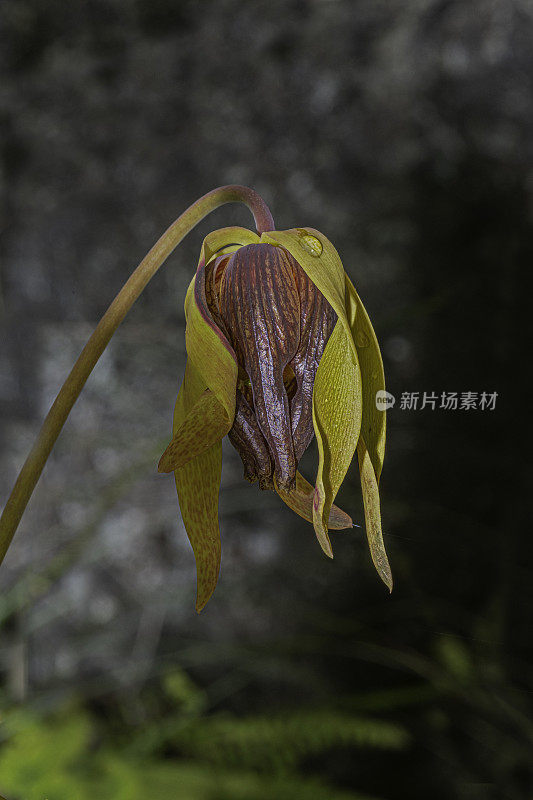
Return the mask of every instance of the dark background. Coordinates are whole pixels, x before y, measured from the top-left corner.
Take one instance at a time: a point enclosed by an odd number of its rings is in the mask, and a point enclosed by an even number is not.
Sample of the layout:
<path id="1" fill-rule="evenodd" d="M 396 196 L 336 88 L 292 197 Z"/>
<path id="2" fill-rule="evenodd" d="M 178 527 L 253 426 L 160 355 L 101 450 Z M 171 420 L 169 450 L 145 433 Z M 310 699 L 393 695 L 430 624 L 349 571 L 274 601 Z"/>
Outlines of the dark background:
<path id="1" fill-rule="evenodd" d="M 313 226 L 332 239 L 374 322 L 383 351 L 388 388 L 398 399 L 388 418 L 389 437 L 381 488 L 385 537 L 396 585 L 390 598 L 371 566 L 362 528 L 333 536 L 334 562 L 323 557 L 311 528 L 269 494 L 244 483 L 237 454 L 226 446 L 220 505 L 223 557 L 219 588 L 200 617 L 194 612 L 195 562 L 181 523 L 172 478 L 156 474 L 157 459 L 168 441 L 172 411 L 184 364 L 183 301 L 204 234 L 220 226 L 252 223 L 245 207 L 226 206 L 209 217 L 187 238 L 138 301 L 90 379 L 52 455 L 0 573 L 0 791 L 11 800 L 100 798 L 349 800 L 354 798 L 512 800 L 533 798 L 532 550 L 529 509 L 532 479 L 527 452 L 530 400 L 526 379 L 530 299 L 526 280 L 533 253 L 533 6 L 526 0 L 349 0 L 242 2 L 4 0 L 0 8 L 0 117 L 3 164 L 0 287 L 0 491 L 5 499 L 51 401 L 98 319 L 131 271 L 167 225 L 201 194 L 223 183 L 253 186 L 270 205 L 278 228 Z M 498 392 L 495 411 L 400 410 L 401 394 L 413 392 Z M 363 519 L 357 468 L 353 464 L 338 499 L 359 523 Z M 312 479 L 317 459 L 313 444 L 301 469 Z"/>

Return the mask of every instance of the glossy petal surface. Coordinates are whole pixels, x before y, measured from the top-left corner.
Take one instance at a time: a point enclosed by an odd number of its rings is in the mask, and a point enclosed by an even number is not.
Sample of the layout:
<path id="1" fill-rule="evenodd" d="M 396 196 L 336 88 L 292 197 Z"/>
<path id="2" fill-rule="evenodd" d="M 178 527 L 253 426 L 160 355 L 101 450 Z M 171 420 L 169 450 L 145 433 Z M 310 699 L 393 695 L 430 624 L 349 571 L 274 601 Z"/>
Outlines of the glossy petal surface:
<path id="1" fill-rule="evenodd" d="M 274 465 L 265 439 L 258 424 L 253 408 L 251 398 L 247 397 L 251 392 L 244 393 L 238 387 L 236 401 L 236 411 L 233 426 L 229 433 L 229 439 L 240 455 L 244 466 L 244 477 L 252 483 L 258 480 L 261 489 L 268 489 L 273 488 L 273 477 Z"/>
<path id="2" fill-rule="evenodd" d="M 219 302 L 220 312 L 239 363 L 249 377 L 253 396 L 253 409 L 260 429 L 268 445 L 278 483 L 285 488 L 293 486 L 297 464 L 292 437 L 289 401 L 283 379 L 284 369 L 297 353 L 300 339 L 300 301 L 294 273 L 298 266 L 282 248 L 260 243 L 243 247 L 229 258 L 221 281 Z"/>
<path id="3" fill-rule="evenodd" d="M 362 410 L 361 391 L 361 377 L 358 363 L 344 326 L 339 319 L 327 344 L 316 374 L 313 396 L 313 418 L 319 453 L 319 461 L 313 506 L 313 523 L 317 537 L 326 554 L 331 555 L 331 547 L 327 531 L 327 523 L 331 506 L 353 458 L 359 436 Z"/>
<path id="4" fill-rule="evenodd" d="M 297 351 L 290 364 L 295 376 L 296 392 L 290 401 L 291 423 L 296 461 L 299 461 L 312 439 L 314 432 L 312 413 L 312 403 L 313 389 L 317 368 L 328 340 L 336 324 L 337 316 L 334 310 L 299 264 L 295 276 L 300 302 L 300 342 Z"/>

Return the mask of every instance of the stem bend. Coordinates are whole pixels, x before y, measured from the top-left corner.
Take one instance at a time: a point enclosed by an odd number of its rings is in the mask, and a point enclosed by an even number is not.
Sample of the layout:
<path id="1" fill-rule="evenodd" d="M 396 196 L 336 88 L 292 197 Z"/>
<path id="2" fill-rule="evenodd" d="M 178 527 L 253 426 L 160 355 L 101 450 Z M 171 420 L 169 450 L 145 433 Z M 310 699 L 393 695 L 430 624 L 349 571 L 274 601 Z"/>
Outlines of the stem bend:
<path id="1" fill-rule="evenodd" d="M 179 243 L 206 215 L 223 204 L 234 202 L 241 202 L 247 205 L 252 213 L 258 233 L 274 230 L 273 218 L 264 200 L 252 189 L 237 185 L 227 185 L 210 191 L 195 202 L 169 227 L 140 263 L 110 305 L 85 346 L 60 390 L 43 424 L 35 442 L 21 470 L 0 518 L 0 565 L 15 533 L 23 513 L 54 445 L 71 410 L 92 371 L 116 330 L 147 284 Z"/>

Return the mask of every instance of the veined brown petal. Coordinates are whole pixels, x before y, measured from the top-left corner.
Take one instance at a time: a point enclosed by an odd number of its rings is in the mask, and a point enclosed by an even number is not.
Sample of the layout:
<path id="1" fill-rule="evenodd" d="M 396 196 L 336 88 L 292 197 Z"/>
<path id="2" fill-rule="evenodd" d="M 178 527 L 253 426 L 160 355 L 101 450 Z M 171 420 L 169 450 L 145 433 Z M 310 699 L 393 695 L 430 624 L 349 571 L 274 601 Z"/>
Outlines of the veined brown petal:
<path id="1" fill-rule="evenodd" d="M 336 324 L 337 316 L 330 304 L 318 290 L 299 264 L 296 264 L 295 275 L 300 302 L 300 342 L 297 352 L 289 364 L 294 373 L 297 389 L 290 402 L 292 431 L 295 455 L 298 462 L 314 436 L 312 409 L 313 387 L 318 366 L 328 340 Z"/>
<path id="2" fill-rule="evenodd" d="M 252 408 L 245 395 L 241 390 L 237 388 L 236 401 L 236 410 L 233 425 L 229 433 L 229 438 L 235 448 L 239 453 L 243 462 L 245 478 L 252 483 L 259 480 L 260 489 L 273 489 L 273 464 L 266 441 L 263 436 Z"/>
<path id="3" fill-rule="evenodd" d="M 276 479 L 280 487 L 288 490 L 294 487 L 297 463 L 293 444 L 289 402 L 283 380 L 284 369 L 297 353 L 300 340 L 300 300 L 294 275 L 295 261 L 284 249 L 266 244 L 251 244 L 241 248 L 229 257 L 220 285 L 219 306 L 221 315 L 239 363 L 247 373 L 251 383 L 255 416 L 274 462 Z"/>

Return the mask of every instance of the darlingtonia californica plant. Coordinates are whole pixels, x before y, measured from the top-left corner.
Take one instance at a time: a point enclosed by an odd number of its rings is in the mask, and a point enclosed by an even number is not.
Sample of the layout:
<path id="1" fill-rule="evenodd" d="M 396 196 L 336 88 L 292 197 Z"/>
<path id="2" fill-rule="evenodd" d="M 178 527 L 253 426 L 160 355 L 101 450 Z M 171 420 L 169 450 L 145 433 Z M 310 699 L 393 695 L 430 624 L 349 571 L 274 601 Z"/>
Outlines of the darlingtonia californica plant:
<path id="1" fill-rule="evenodd" d="M 227 202 L 246 202 L 254 216 L 256 231 L 233 226 L 212 232 L 203 241 L 198 267 L 185 298 L 187 364 L 174 411 L 173 436 L 159 463 L 159 472 L 174 472 L 183 521 L 195 555 L 197 567 L 197 609 L 202 610 L 213 592 L 218 578 L 221 551 L 218 517 L 218 500 L 222 462 L 222 438 L 227 435 L 242 459 L 245 478 L 275 492 L 294 511 L 311 523 L 325 555 L 333 556 L 328 530 L 352 528 L 351 518 L 333 503 L 356 451 L 361 481 L 367 534 L 372 558 L 382 580 L 392 589 L 392 578 L 382 538 L 378 487 L 385 447 L 385 412 L 375 404 L 376 393 L 385 389 L 383 367 L 378 342 L 363 304 L 345 272 L 336 249 L 322 233 L 308 227 L 276 231 L 267 205 L 252 189 L 227 185 L 204 195 L 175 221 L 142 261 L 104 315 L 58 394 L 7 502 L 0 521 L 0 559 L 3 558 L 51 449 L 83 385 L 122 319 L 152 277 L 186 233 L 213 209 Z M 315 434 L 320 458 L 314 487 L 298 471 L 298 462 Z"/>

